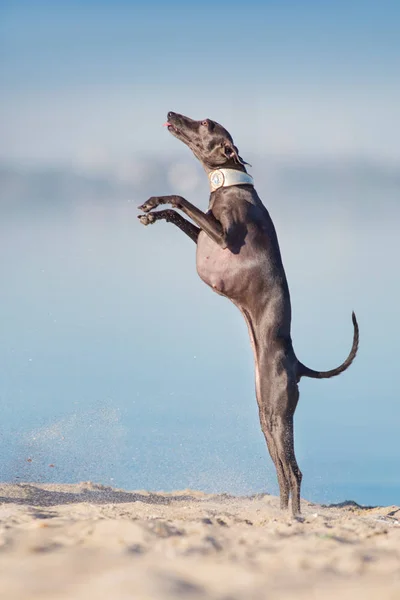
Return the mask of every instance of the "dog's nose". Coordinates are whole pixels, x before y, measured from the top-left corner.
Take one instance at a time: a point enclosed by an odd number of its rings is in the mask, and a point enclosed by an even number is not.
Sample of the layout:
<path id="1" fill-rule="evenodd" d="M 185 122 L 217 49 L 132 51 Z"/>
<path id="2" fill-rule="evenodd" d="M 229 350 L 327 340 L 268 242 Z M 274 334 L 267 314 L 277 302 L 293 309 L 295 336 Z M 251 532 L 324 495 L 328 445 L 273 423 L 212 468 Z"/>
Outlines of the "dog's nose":
<path id="1" fill-rule="evenodd" d="M 175 113 L 171 111 L 169 111 L 167 115 L 168 119 L 173 118 L 171 117 L 175 116 Z"/>

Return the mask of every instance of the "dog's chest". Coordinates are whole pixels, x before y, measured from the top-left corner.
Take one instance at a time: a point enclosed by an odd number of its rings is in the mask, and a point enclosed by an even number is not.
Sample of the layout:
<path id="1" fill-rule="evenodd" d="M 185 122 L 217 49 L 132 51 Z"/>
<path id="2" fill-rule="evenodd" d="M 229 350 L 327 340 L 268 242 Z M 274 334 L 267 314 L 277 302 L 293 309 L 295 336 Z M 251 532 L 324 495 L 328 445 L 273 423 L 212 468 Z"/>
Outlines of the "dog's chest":
<path id="1" fill-rule="evenodd" d="M 196 261 L 197 272 L 202 280 L 220 294 L 231 296 L 234 291 L 238 287 L 237 274 L 240 267 L 241 258 L 239 254 L 235 255 L 228 249 L 223 249 L 216 243 L 207 236 L 202 230 L 199 235 L 197 246 Z"/>

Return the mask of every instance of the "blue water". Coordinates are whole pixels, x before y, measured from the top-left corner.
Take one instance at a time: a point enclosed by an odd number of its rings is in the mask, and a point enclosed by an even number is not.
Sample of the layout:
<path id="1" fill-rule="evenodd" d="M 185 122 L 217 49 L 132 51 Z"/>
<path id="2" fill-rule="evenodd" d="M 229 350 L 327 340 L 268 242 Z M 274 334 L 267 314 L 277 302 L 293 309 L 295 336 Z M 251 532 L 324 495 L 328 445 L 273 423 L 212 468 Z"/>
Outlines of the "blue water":
<path id="1" fill-rule="evenodd" d="M 63 193 L 42 173 L 42 188 L 18 196 L 8 187 L 0 202 L 0 279 L 1 283 L 0 396 L 2 411 L 0 441 L 2 481 L 68 482 L 90 480 L 131 489 L 169 490 L 186 487 L 243 494 L 258 492 L 277 493 L 275 473 L 261 434 L 254 393 L 253 362 L 245 324 L 235 307 L 209 290 L 195 275 L 194 244 L 173 227 L 162 223 L 145 229 L 137 223 L 135 206 L 160 189 L 149 181 L 138 195 L 117 196 L 99 183 L 101 194 Z M 313 368 L 329 369 L 346 357 L 352 341 L 351 309 L 357 312 L 361 332 L 359 356 L 348 373 L 329 381 L 302 381 L 295 425 L 297 458 L 304 475 L 302 496 L 316 502 L 336 502 L 351 499 L 363 504 L 400 504 L 400 405 L 397 387 L 399 323 L 398 234 L 399 207 L 391 188 L 368 192 L 353 186 L 339 204 L 331 195 L 307 188 L 307 181 L 295 190 L 277 186 L 272 194 L 255 165 L 253 172 L 261 181 L 259 190 L 275 219 L 292 295 L 294 345 L 300 359 Z M 190 197 L 205 209 L 206 196 L 202 187 Z"/>

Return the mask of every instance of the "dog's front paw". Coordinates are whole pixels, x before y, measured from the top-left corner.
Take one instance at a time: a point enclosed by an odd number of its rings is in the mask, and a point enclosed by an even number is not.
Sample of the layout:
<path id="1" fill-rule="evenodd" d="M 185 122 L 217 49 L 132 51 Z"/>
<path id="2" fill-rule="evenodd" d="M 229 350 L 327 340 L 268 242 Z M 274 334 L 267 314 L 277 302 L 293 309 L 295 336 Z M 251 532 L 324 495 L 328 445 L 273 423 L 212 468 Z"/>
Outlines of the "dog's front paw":
<path id="1" fill-rule="evenodd" d="M 182 207 L 181 201 L 180 203 L 181 198 L 177 196 L 178 197 L 172 197 L 170 203 L 173 208 L 177 209 L 181 209 Z"/>
<path id="2" fill-rule="evenodd" d="M 160 205 L 164 203 L 164 201 L 162 197 L 150 197 L 145 203 L 138 207 L 139 210 L 141 210 L 146 213 L 150 211 Z"/>
<path id="3" fill-rule="evenodd" d="M 146 226 L 150 224 L 153 224 L 156 220 L 155 216 L 151 214 L 147 214 L 143 215 L 139 215 L 138 218 L 142 224 Z"/>

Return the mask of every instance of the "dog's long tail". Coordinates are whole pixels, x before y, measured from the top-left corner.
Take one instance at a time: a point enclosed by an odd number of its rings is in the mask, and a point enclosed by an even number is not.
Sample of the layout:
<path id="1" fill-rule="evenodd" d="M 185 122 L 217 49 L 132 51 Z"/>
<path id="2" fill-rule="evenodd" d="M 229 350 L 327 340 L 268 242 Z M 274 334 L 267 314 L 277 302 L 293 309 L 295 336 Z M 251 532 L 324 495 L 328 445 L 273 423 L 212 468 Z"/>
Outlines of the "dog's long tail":
<path id="1" fill-rule="evenodd" d="M 354 312 L 352 312 L 352 319 L 354 330 L 352 348 L 346 360 L 341 365 L 334 369 L 327 371 L 317 371 L 309 368 L 299 361 L 298 362 L 298 375 L 299 379 L 303 376 L 320 379 L 328 378 L 336 376 L 345 371 L 352 363 L 357 353 L 359 342 L 359 329 L 356 317 Z"/>

